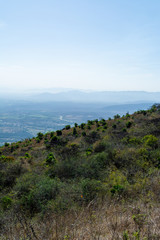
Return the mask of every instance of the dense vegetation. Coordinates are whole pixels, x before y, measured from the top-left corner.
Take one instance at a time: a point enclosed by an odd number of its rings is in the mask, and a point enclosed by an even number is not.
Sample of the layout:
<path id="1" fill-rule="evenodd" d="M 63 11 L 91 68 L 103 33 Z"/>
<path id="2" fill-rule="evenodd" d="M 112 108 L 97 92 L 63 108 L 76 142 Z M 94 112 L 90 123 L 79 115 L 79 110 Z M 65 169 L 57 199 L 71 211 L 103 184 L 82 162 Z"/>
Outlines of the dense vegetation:
<path id="1" fill-rule="evenodd" d="M 87 123 L 75 124 L 72 129 L 68 124 L 64 129 L 54 132 L 50 132 L 46 134 L 38 133 L 37 137 L 19 142 L 10 144 L 6 143 L 0 149 L 0 226 L 1 232 L 0 239 L 97 239 L 160 239 L 159 224 L 159 216 L 160 206 L 159 207 L 160 196 L 160 105 L 156 104 L 146 111 L 142 110 L 131 115 L 127 113 L 125 116 L 121 117 L 117 114 L 113 119 L 89 120 Z M 150 229 L 151 223 L 155 222 L 154 229 Z M 124 219 L 119 222 L 118 218 L 123 215 Z M 155 212 L 150 223 L 149 219 L 155 210 Z M 125 218 L 125 224 L 122 223 Z M 110 222 L 110 226 L 106 225 Z"/>

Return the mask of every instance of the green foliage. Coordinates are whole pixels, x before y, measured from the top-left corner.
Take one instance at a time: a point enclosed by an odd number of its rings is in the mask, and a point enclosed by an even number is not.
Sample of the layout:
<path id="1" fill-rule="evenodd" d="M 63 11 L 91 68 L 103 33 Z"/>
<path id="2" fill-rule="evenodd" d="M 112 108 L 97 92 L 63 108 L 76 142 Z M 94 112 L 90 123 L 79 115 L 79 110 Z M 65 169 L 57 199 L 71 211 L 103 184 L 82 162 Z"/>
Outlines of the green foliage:
<path id="1" fill-rule="evenodd" d="M 57 132 L 56 130 L 57 136 L 61 136 L 62 135 L 62 131 L 61 130 L 57 130 Z"/>
<path id="2" fill-rule="evenodd" d="M 41 141 L 43 138 L 43 133 L 39 132 L 37 135 L 37 139 L 38 137 Z"/>
<path id="3" fill-rule="evenodd" d="M 96 142 L 96 144 L 94 146 L 94 150 L 96 153 L 101 152 L 103 152 L 105 149 L 105 143 L 103 142 Z"/>
<path id="4" fill-rule="evenodd" d="M 51 144 L 58 143 L 59 142 L 59 138 L 57 136 L 53 136 L 51 139 Z"/>
<path id="5" fill-rule="evenodd" d="M 82 180 L 81 184 L 82 190 L 82 195 L 85 201 L 88 202 L 89 202 L 97 197 L 98 193 L 102 190 L 102 185 L 100 181 L 92 179 L 93 180 L 89 179 L 85 178 L 87 179 Z"/>
<path id="6" fill-rule="evenodd" d="M 61 183 L 59 180 L 55 179 L 51 179 L 45 176 L 39 176 L 41 177 L 29 175 L 25 175 L 22 179 L 19 179 L 22 181 L 18 181 L 16 186 L 15 187 L 17 193 L 17 197 L 19 198 L 21 206 L 32 214 L 36 212 L 41 212 L 45 207 L 48 201 L 52 199 L 55 199 L 58 194 L 60 190 Z"/>
<path id="7" fill-rule="evenodd" d="M 87 125 L 83 123 L 77 128 L 79 124 L 75 124 L 71 131 L 65 131 L 61 138 L 63 132 L 60 130 L 43 135 L 40 132 L 35 140 L 27 140 L 17 145 L 12 143 L 9 148 L 2 146 L 0 158 L 0 173 L 1 207 L 4 212 L 10 209 L 22 209 L 23 212 L 32 216 L 37 213 L 53 212 L 60 214 L 67 210 L 76 208 L 80 210 L 82 205 L 88 203 L 99 196 L 116 201 L 120 199 L 125 203 L 126 199 L 139 199 L 143 197 L 147 199 L 154 199 L 155 202 L 159 200 L 159 183 L 160 155 L 159 145 L 160 137 L 160 116 L 159 111 L 160 107 L 155 107 L 151 110 L 145 112 L 145 118 L 143 111 L 132 115 L 128 114 L 120 119 L 116 114 L 115 120 L 106 121 L 105 119 L 91 121 L 89 120 Z M 141 224 L 146 218 L 136 213 L 132 220 L 136 226 L 135 237 L 132 232 L 123 231 L 123 240 L 138 239 L 141 228 Z M 70 125 L 66 125 L 65 129 L 70 129 Z M 37 146 L 36 141 L 42 142 Z M 92 129 L 88 132 L 87 128 Z M 32 162 L 28 161 L 31 157 Z"/>
<path id="8" fill-rule="evenodd" d="M 51 139 L 54 135 L 54 131 L 50 132 L 50 134 Z"/>
<path id="9" fill-rule="evenodd" d="M 0 161 L 5 162 L 12 162 L 16 159 L 12 156 L 9 156 L 1 155 L 0 157 Z"/>
<path id="10" fill-rule="evenodd" d="M 89 125 L 93 125 L 94 123 L 94 121 L 90 120 L 88 120 L 87 123 Z"/>
<path id="11" fill-rule="evenodd" d="M 7 167 L 6 165 L 5 171 L 2 171 L 1 174 L 1 181 L 2 181 L 1 183 L 3 188 L 8 188 L 13 187 L 14 183 L 15 185 L 16 178 L 20 176 L 22 172 L 23 169 L 21 163 L 19 162 L 15 162 L 11 164 L 10 163 Z"/>
<path id="12" fill-rule="evenodd" d="M 56 162 L 56 160 L 52 152 L 50 153 L 49 153 L 46 159 L 46 164 L 50 164 L 49 165 L 51 164 L 54 165 Z"/>
<path id="13" fill-rule="evenodd" d="M 77 131 L 75 127 L 73 129 L 73 135 L 76 135 L 77 133 Z"/>
<path id="14" fill-rule="evenodd" d="M 91 144 L 98 140 L 100 137 L 100 136 L 96 131 L 92 131 L 86 136 L 85 140 L 87 140 L 85 141 Z"/>
<path id="15" fill-rule="evenodd" d="M 82 136 L 86 136 L 86 132 L 84 130 L 82 133 Z"/>
<path id="16" fill-rule="evenodd" d="M 71 128 L 70 125 L 66 125 L 65 128 L 67 130 L 69 130 Z"/>
<path id="17" fill-rule="evenodd" d="M 123 234 L 123 240 L 130 240 L 129 236 L 128 231 L 124 231 Z"/>
<path id="18" fill-rule="evenodd" d="M 128 117 L 129 119 L 130 115 L 127 111 L 126 116 L 127 119 Z"/>
<path id="19" fill-rule="evenodd" d="M 114 117 L 114 119 L 116 119 L 120 118 L 120 115 L 118 114 L 117 113 Z"/>
<path id="20" fill-rule="evenodd" d="M 122 185 L 116 184 L 118 185 L 113 185 L 113 186 L 110 191 L 112 194 L 112 195 L 116 194 L 120 194 L 124 191 L 124 187 Z"/>
<path id="21" fill-rule="evenodd" d="M 158 138 L 152 135 L 147 135 L 145 136 L 144 136 L 142 140 L 145 144 L 145 145 L 150 147 L 154 149 L 156 149 L 158 146 Z"/>
<path id="22" fill-rule="evenodd" d="M 3 196 L 0 201 L 2 208 L 4 211 L 10 208 L 12 204 L 12 199 L 8 196 Z"/>
<path id="23" fill-rule="evenodd" d="M 116 129 L 117 127 L 116 123 L 115 125 L 114 123 L 112 126 L 113 129 Z"/>
<path id="24" fill-rule="evenodd" d="M 78 124 L 76 123 L 74 124 L 75 128 L 78 127 Z"/>
<path id="25" fill-rule="evenodd" d="M 132 123 L 133 122 L 129 121 L 127 122 L 126 123 L 126 127 L 129 128 L 131 127 Z"/>
<path id="26" fill-rule="evenodd" d="M 85 127 L 85 123 L 81 123 L 80 126 L 81 129 L 84 129 Z"/>
<path id="27" fill-rule="evenodd" d="M 27 151 L 25 154 L 25 158 L 31 158 L 31 156 Z"/>
<path id="28" fill-rule="evenodd" d="M 92 149 L 91 148 L 87 148 L 86 153 L 87 156 L 91 155 L 92 151 Z"/>
<path id="29" fill-rule="evenodd" d="M 4 146 L 7 147 L 10 145 L 9 143 L 5 142 Z"/>

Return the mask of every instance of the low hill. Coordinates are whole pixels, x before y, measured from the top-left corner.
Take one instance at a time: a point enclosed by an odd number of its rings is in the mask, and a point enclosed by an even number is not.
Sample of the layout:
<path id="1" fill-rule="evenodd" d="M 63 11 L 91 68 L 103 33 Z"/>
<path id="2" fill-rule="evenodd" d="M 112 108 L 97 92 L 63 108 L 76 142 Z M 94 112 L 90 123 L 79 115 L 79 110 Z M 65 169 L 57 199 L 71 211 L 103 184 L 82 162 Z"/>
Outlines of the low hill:
<path id="1" fill-rule="evenodd" d="M 72 129 L 69 124 L 61 130 L 44 134 L 40 133 L 34 138 L 10 144 L 6 144 L 0 148 L 0 239 L 103 239 L 160 239 L 160 223 L 159 219 L 160 201 L 160 106 L 157 104 L 152 106 L 150 110 L 143 110 L 121 117 L 117 114 L 113 119 L 90 120 L 86 123 L 76 124 Z"/>

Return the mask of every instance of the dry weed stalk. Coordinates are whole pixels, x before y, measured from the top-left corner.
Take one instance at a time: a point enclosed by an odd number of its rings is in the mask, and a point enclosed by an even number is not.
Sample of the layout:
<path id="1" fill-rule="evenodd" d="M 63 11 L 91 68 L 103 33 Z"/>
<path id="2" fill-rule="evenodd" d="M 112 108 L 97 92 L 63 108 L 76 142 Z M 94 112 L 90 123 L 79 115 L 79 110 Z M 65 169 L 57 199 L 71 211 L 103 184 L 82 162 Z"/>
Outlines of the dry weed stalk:
<path id="1" fill-rule="evenodd" d="M 73 210 L 62 215 L 57 213 L 49 213 L 42 219 L 36 220 L 32 219 L 32 223 L 28 221 L 22 212 L 10 215 L 10 219 L 8 219 L 8 223 L 5 228 L 1 230 L 0 240 L 4 240 L 8 239 L 15 240 L 76 240 L 142 240 L 160 240 L 160 205 L 158 204 L 152 205 L 141 202 L 134 204 L 126 204 L 114 202 L 104 201 L 99 204 L 95 201 L 92 201 L 88 206 L 83 208 L 83 210 Z"/>

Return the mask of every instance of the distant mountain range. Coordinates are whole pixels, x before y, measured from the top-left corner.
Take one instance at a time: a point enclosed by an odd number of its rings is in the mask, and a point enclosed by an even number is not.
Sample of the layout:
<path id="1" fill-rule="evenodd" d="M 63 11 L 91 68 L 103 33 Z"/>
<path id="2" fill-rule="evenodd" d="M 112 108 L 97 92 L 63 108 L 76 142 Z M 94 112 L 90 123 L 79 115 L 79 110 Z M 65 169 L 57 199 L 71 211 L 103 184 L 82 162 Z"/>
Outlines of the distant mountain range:
<path id="1" fill-rule="evenodd" d="M 38 101 L 42 102 L 47 101 L 47 102 L 52 101 L 64 102 L 65 101 L 69 102 L 73 102 L 94 103 L 92 102 L 101 103 L 116 104 L 139 103 L 152 102 L 150 103 L 160 102 L 160 92 L 154 92 L 134 91 L 112 91 L 92 92 L 86 92 L 79 90 L 70 90 L 68 91 L 55 93 L 45 92 L 39 94 L 35 94 L 31 96 L 30 95 L 30 99 L 34 101 Z"/>

